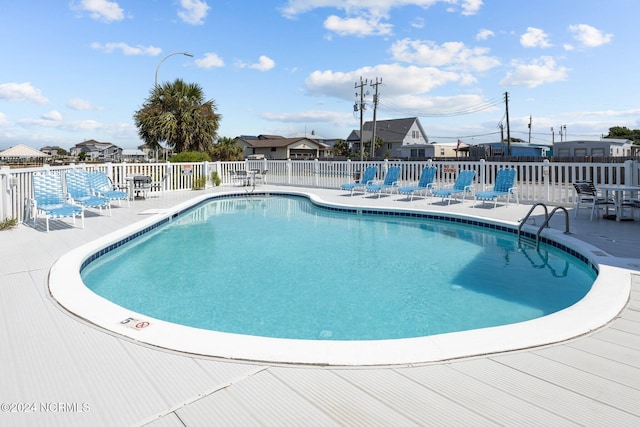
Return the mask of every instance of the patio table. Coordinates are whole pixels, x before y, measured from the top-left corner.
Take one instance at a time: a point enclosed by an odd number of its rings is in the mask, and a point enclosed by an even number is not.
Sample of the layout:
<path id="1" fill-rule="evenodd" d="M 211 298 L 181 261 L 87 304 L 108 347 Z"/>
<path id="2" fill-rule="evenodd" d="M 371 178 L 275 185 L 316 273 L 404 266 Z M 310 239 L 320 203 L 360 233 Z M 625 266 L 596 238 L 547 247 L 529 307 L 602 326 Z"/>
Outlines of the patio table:
<path id="1" fill-rule="evenodd" d="M 608 196 L 609 192 L 613 193 L 614 202 L 615 210 L 615 221 L 630 220 L 634 219 L 631 217 L 623 217 L 623 209 L 624 192 L 640 192 L 640 186 L 630 185 L 600 184 L 602 185 L 596 185 L 597 189 L 605 193 L 605 198 L 609 197 Z M 608 214 L 608 208 L 607 211 Z"/>

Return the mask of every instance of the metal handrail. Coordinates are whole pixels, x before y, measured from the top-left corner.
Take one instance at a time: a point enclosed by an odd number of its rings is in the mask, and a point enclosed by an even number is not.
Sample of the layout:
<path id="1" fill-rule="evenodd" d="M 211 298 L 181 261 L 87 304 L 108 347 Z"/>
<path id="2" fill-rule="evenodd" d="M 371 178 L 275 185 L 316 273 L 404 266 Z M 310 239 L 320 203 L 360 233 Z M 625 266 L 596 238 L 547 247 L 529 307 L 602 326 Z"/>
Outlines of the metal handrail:
<path id="1" fill-rule="evenodd" d="M 551 212 L 546 218 L 544 222 L 540 227 L 536 235 L 536 246 L 538 248 L 540 235 L 542 231 L 548 224 L 551 218 L 555 213 L 556 211 L 560 210 L 564 211 L 565 215 L 565 230 L 564 234 L 570 234 L 569 225 L 569 216 L 568 212 L 566 208 L 562 206 L 559 206 L 554 208 Z"/>
<path id="2" fill-rule="evenodd" d="M 539 202 L 539 203 L 534 204 L 524 218 L 519 220 L 520 223 L 518 227 L 518 234 L 517 232 L 518 241 L 520 241 L 521 234 L 521 230 L 523 226 L 531 215 L 537 206 L 541 206 L 544 208 L 545 214 L 545 219 L 544 223 L 547 224 L 549 219 L 548 210 L 547 206 L 543 203 Z"/>

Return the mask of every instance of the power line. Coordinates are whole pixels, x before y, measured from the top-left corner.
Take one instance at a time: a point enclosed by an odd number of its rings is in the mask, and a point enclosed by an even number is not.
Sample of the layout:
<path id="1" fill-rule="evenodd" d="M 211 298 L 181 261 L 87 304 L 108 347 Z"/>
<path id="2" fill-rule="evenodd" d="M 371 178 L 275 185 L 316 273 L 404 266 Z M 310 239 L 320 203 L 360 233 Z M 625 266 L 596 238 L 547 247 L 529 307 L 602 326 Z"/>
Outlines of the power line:
<path id="1" fill-rule="evenodd" d="M 503 102 L 503 98 L 494 98 L 481 103 L 466 107 L 460 110 L 450 111 L 439 113 L 427 113 L 424 111 L 410 111 L 402 107 L 382 99 L 378 100 L 380 104 L 388 110 L 405 115 L 411 116 L 432 117 L 453 117 L 463 115 L 472 114 L 493 108 L 499 105 Z"/>

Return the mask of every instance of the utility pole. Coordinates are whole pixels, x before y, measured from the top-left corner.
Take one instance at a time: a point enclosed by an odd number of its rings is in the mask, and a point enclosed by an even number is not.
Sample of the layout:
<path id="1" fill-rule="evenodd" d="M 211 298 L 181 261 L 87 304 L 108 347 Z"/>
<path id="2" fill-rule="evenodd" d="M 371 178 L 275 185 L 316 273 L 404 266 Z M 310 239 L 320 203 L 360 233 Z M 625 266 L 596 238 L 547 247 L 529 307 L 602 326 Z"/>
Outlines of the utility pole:
<path id="1" fill-rule="evenodd" d="M 375 88 L 375 92 L 373 100 L 374 109 L 373 112 L 373 126 L 371 146 L 371 157 L 374 157 L 375 153 L 376 131 L 376 117 L 378 101 L 378 86 L 383 82 L 381 77 L 379 82 L 377 76 L 375 83 L 371 81 L 371 86 Z"/>
<path id="2" fill-rule="evenodd" d="M 501 121 L 499 124 L 501 139 L 501 153 L 503 157 L 505 155 L 504 146 L 505 146 L 504 141 L 504 125 Z"/>
<path id="3" fill-rule="evenodd" d="M 551 130 L 552 140 L 552 146 L 555 143 L 555 139 L 554 128 L 552 127 L 549 129 Z"/>
<path id="4" fill-rule="evenodd" d="M 528 142 L 530 145 L 531 141 L 531 135 L 532 121 L 532 117 L 530 114 L 530 120 L 528 126 L 528 133 L 529 133 L 528 138 Z"/>
<path id="5" fill-rule="evenodd" d="M 360 84 L 355 83 L 355 89 L 360 88 L 360 92 L 359 95 L 360 99 L 359 104 L 354 105 L 354 111 L 360 111 L 360 141 L 361 161 L 365 160 L 364 159 L 364 154 L 363 131 L 363 111 L 365 110 L 364 97 L 364 86 L 368 85 L 367 79 L 363 80 L 360 76 Z M 358 94 L 356 91 L 356 97 Z"/>
<path id="6" fill-rule="evenodd" d="M 505 92 L 505 102 L 506 112 L 505 110 L 506 116 L 507 136 L 507 155 L 511 155 L 510 144 L 511 140 L 510 133 L 509 111 L 508 106 L 508 92 Z"/>

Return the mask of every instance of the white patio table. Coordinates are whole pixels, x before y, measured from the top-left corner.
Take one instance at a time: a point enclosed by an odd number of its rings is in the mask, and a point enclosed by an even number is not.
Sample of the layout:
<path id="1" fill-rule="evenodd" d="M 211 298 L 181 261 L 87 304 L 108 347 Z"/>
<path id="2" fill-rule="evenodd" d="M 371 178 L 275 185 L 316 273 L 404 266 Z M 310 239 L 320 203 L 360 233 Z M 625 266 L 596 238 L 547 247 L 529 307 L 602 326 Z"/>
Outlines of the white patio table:
<path id="1" fill-rule="evenodd" d="M 615 206 L 615 221 L 627 220 L 631 220 L 634 218 L 627 218 L 623 217 L 623 209 L 624 192 L 640 192 L 640 186 L 632 185 L 624 185 L 604 184 L 596 185 L 596 189 L 605 192 L 605 198 L 607 198 L 609 192 L 612 192 L 613 194 Z"/>

